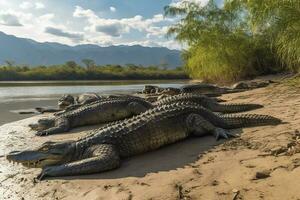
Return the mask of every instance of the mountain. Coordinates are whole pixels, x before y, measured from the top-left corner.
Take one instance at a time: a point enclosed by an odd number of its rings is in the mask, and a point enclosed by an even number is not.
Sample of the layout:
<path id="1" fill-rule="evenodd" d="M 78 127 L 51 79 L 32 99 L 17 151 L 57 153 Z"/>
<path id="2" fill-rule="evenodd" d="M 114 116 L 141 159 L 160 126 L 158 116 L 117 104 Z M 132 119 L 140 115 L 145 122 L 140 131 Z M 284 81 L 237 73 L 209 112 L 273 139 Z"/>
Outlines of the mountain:
<path id="1" fill-rule="evenodd" d="M 169 68 L 173 68 L 181 66 L 182 62 L 180 58 L 180 51 L 176 50 L 172 50 L 162 47 L 144 47 L 139 45 L 129 46 L 122 45 L 118 46 L 101 47 L 96 45 L 88 44 L 84 45 L 70 46 L 58 43 L 49 43 L 51 42 L 40 43 L 30 39 L 20 38 L 10 35 L 8 35 L 0 31 L 0 64 L 4 64 L 5 60 L 13 61 L 17 64 L 23 64 L 36 66 L 37 65 L 46 65 L 61 64 L 71 60 L 72 60 L 80 64 L 82 59 L 93 59 L 98 65 L 111 64 L 118 64 L 122 65 L 127 64 L 140 64 L 144 66 L 165 64 Z"/>

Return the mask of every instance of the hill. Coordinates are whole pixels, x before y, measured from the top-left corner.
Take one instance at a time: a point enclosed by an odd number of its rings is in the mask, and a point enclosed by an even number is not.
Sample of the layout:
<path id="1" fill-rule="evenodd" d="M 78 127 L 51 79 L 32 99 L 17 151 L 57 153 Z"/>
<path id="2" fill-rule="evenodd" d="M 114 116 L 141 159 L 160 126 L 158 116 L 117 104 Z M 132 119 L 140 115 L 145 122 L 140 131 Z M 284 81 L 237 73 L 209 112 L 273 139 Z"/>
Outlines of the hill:
<path id="1" fill-rule="evenodd" d="M 164 65 L 169 68 L 175 68 L 182 65 L 182 62 L 180 58 L 180 51 L 176 50 L 172 50 L 162 47 L 146 47 L 138 45 L 130 46 L 123 45 L 119 46 L 100 47 L 100 46 L 90 44 L 73 46 L 56 43 L 48 43 L 50 42 L 41 43 L 30 39 L 20 38 L 0 32 L 0 64 L 4 64 L 5 60 L 13 61 L 17 64 L 22 64 L 35 66 L 40 65 L 50 65 L 61 64 L 71 60 L 80 63 L 82 59 L 93 59 L 98 65 L 113 64 L 118 64 L 120 65 L 131 64 L 147 66 L 152 65 Z"/>

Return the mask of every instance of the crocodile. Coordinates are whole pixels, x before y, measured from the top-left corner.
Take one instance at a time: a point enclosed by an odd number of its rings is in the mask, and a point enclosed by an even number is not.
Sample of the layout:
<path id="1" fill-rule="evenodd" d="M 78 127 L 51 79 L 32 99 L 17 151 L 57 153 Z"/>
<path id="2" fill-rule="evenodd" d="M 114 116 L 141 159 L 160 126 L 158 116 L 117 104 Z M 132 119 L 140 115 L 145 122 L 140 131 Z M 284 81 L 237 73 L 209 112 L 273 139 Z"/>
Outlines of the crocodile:
<path id="1" fill-rule="evenodd" d="M 201 95 L 189 93 L 184 93 L 179 95 L 171 96 L 167 97 L 153 103 L 153 105 L 158 106 L 160 105 L 173 103 L 181 101 L 187 101 L 196 103 L 214 112 L 229 113 L 241 112 L 261 108 L 264 106 L 257 104 L 222 104 L 218 103 L 216 99 L 211 98 L 204 95 Z"/>
<path id="2" fill-rule="evenodd" d="M 73 128 L 81 126 L 99 124 L 119 120 L 133 116 L 152 108 L 152 104 L 140 98 L 123 98 L 121 99 L 115 99 L 104 101 L 95 102 L 67 112 L 61 114 L 52 118 L 40 119 L 37 124 L 31 124 L 29 125 L 32 129 L 37 131 L 35 135 L 41 136 L 60 133 L 69 131 Z"/>
<path id="3" fill-rule="evenodd" d="M 208 95 L 209 94 L 214 95 L 212 94 L 218 95 L 230 93 L 234 93 L 239 92 L 246 91 L 246 89 L 233 89 L 225 87 L 219 87 L 215 85 L 204 83 L 198 83 L 196 84 L 192 84 L 183 86 L 180 88 L 181 92 L 182 93 L 187 93 L 200 94 L 204 94 Z"/>
<path id="4" fill-rule="evenodd" d="M 59 112 L 54 113 L 55 116 L 59 116 L 67 112 L 69 112 L 77 109 L 81 107 L 82 106 L 88 105 L 101 103 L 101 102 L 114 100 L 123 99 L 138 99 L 143 100 L 143 98 L 137 96 L 125 95 L 110 95 L 106 96 L 101 96 L 101 98 L 97 100 L 95 99 L 92 101 L 79 104 L 70 105 L 68 106 L 63 110 L 57 111 Z"/>
<path id="5" fill-rule="evenodd" d="M 84 93 L 74 97 L 75 96 L 69 95 L 71 94 L 66 94 L 61 97 L 58 101 L 58 105 L 60 109 L 65 109 L 68 107 L 72 106 L 76 106 L 78 107 L 82 105 L 89 104 L 89 103 L 103 99 L 106 99 L 112 97 L 117 97 L 117 95 L 113 95 L 101 96 L 95 93 Z"/>
<path id="6" fill-rule="evenodd" d="M 41 180 L 47 177 L 52 177 L 98 173 L 118 168 L 121 164 L 122 159 L 154 150 L 169 144 L 171 144 L 192 136 L 202 136 L 208 134 L 212 134 L 216 139 L 223 138 L 227 139 L 229 136 L 235 136 L 225 129 L 237 128 L 262 125 L 278 125 L 282 120 L 269 116 L 252 114 L 240 115 L 228 114 L 223 116 L 219 116 L 208 110 L 196 104 L 189 102 L 179 102 L 156 107 L 138 115 L 103 128 L 93 130 L 90 134 L 85 137 L 73 141 L 57 142 L 46 142 L 39 147 L 33 150 L 17 151 L 10 152 L 6 157 L 8 161 L 20 163 L 28 167 L 37 168 L 43 168 L 37 178 Z"/>
<path id="7" fill-rule="evenodd" d="M 98 100 L 106 98 L 110 96 L 100 96 L 95 93 L 84 93 L 74 97 L 74 96 L 68 94 L 64 94 L 58 101 L 58 108 L 40 107 L 36 107 L 35 110 L 40 113 L 50 113 L 63 112 L 67 109 L 72 109 L 77 108 L 81 106 Z"/>
<path id="8" fill-rule="evenodd" d="M 142 92 L 143 93 L 148 96 L 159 95 L 165 94 L 166 95 L 175 95 L 185 93 L 189 93 L 207 95 L 205 96 L 214 97 L 221 96 L 222 94 L 240 92 L 247 90 L 245 89 L 231 88 L 223 87 L 219 87 L 215 85 L 204 83 L 199 83 L 195 84 L 191 84 L 185 85 L 179 88 L 170 88 L 172 87 L 165 88 L 161 88 L 157 86 L 147 85 L 145 85 L 145 87 Z"/>
<path id="9" fill-rule="evenodd" d="M 239 82 L 234 84 L 231 88 L 234 89 L 254 89 L 258 88 L 267 87 L 269 84 L 273 83 L 277 83 L 275 81 L 269 80 L 265 80 L 267 81 L 261 80 L 255 81 L 251 80 L 253 81 L 241 81 Z"/>

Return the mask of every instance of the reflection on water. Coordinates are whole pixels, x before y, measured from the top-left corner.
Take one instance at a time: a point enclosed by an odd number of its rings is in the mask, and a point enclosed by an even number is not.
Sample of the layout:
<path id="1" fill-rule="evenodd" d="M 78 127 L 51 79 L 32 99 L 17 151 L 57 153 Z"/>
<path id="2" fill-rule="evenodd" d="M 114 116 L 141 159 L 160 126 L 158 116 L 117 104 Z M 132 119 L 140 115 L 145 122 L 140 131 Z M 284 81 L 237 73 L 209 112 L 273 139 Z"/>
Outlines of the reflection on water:
<path id="1" fill-rule="evenodd" d="M 0 82 L 0 125 L 33 116 L 35 114 L 27 114 L 21 115 L 17 113 L 21 110 L 32 110 L 36 107 L 57 107 L 57 99 L 63 94 L 78 94 L 88 92 L 94 92 L 100 94 L 118 94 L 133 93 L 139 91 L 141 91 L 145 84 L 156 85 L 162 87 L 179 87 L 188 82 L 184 80 L 160 81 L 155 80 L 155 81 L 84 81 L 74 81 L 44 82 L 41 81 L 37 82 Z"/>
<path id="2" fill-rule="evenodd" d="M 168 81 L 163 83 L 159 83 L 159 81 L 145 81 L 145 83 L 141 83 L 141 81 L 127 81 L 129 82 L 121 81 L 109 81 L 111 82 L 105 81 L 100 82 L 98 81 L 89 81 L 81 82 L 83 81 L 73 82 L 68 81 L 64 82 L 0 82 L 0 102 L 15 101 L 21 101 L 31 99 L 32 101 L 39 100 L 49 100 L 57 97 L 63 94 L 76 94 L 88 92 L 93 92 L 101 94 L 120 93 L 131 93 L 141 91 L 145 84 L 151 84 L 156 85 L 162 87 L 179 87 L 183 85 L 186 81 Z"/>

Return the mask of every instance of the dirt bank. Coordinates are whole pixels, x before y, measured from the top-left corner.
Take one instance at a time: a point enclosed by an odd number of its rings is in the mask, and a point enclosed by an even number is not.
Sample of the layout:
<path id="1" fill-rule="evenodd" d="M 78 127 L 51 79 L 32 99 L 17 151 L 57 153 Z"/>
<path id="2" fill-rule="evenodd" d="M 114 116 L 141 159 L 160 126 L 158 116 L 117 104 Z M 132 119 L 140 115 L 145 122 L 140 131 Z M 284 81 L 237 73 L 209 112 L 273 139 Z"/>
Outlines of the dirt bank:
<path id="1" fill-rule="evenodd" d="M 36 183 L 32 179 L 39 173 L 39 169 L 28 169 L 21 166 L 8 163 L 3 156 L 0 159 L 0 195 L 3 194 L 3 199 L 89 199 L 135 199 L 139 200 L 148 199 L 272 199 L 300 199 L 300 152 L 300 96 L 300 90 L 279 84 L 272 84 L 270 86 L 245 92 L 225 95 L 221 98 L 234 102 L 263 104 L 264 108 L 254 111 L 250 113 L 268 114 L 282 119 L 285 123 L 277 126 L 267 126 L 241 129 L 231 131 L 242 136 L 235 139 L 216 143 L 213 137 L 194 138 L 142 155 L 124 161 L 119 169 L 104 173 L 85 176 L 55 178 Z M 47 140 L 58 140 L 74 138 L 84 134 L 84 129 L 76 129 L 73 133 L 46 137 L 35 137 L 31 131 L 27 128 L 27 124 L 42 116 L 32 118 L 5 125 L 0 128 L 0 156 L 4 154 L 12 150 L 20 150 L 30 147 L 34 147 Z"/>

